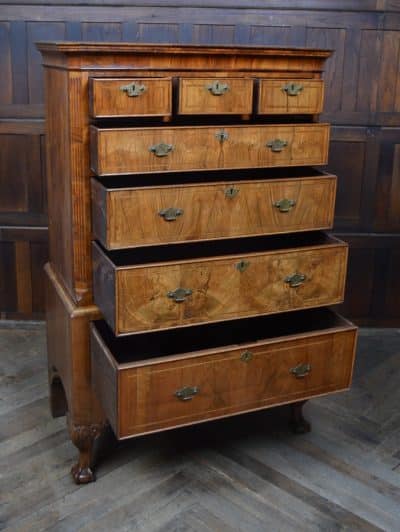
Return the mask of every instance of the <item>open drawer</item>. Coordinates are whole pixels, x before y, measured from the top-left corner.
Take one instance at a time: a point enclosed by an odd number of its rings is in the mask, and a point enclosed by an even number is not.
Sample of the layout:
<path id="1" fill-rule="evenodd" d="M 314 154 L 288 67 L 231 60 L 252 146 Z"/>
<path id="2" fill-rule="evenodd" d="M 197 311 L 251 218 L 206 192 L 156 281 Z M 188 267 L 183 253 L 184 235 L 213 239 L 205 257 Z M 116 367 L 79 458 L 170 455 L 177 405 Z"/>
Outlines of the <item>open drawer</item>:
<path id="1" fill-rule="evenodd" d="M 300 400 L 348 388 L 351 382 L 356 342 L 356 327 L 329 309 L 324 308 L 208 325 L 116 338 L 104 321 L 93 322 L 91 333 L 92 377 L 94 390 L 117 437 L 123 438 L 227 416 Z"/>
<path id="2" fill-rule="evenodd" d="M 97 179 L 92 178 L 92 215 L 94 236 L 108 250 L 173 243 L 296 232 L 331 228 L 333 223 L 336 187 L 336 176 L 306 167 L 293 169 L 235 171 L 201 174 L 201 181 L 195 179 L 197 175 L 183 175 L 181 183 L 176 176 L 168 178 L 157 174 L 151 178 L 124 177 L 106 179 L 104 183 Z"/>
<path id="3" fill-rule="evenodd" d="M 97 243 L 93 243 L 93 285 L 94 299 L 108 323 L 118 335 L 254 316 L 331 305 L 342 302 L 344 293 L 348 247 L 346 243 L 323 233 L 312 232 L 289 235 L 215 241 L 181 245 L 170 245 L 161 252 L 158 246 L 107 252 Z"/>
<path id="4" fill-rule="evenodd" d="M 90 126 L 90 138 L 91 168 L 96 175 L 103 176 L 165 172 L 200 171 L 205 170 L 284 167 L 291 167 L 327 164 L 330 124 L 316 123 L 283 124 L 222 125 L 204 126 L 134 127 L 107 128 Z"/>

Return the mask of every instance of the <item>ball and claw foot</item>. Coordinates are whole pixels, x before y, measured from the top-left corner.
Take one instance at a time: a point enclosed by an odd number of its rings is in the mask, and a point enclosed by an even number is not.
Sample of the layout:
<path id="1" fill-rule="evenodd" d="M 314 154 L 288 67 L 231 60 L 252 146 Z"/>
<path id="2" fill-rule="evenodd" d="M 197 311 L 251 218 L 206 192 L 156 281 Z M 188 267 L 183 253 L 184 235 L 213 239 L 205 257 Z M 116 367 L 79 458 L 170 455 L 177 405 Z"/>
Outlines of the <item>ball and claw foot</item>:
<path id="1" fill-rule="evenodd" d="M 91 425 L 70 425 L 70 432 L 72 441 L 79 451 L 79 456 L 78 463 L 73 466 L 71 470 L 72 477 L 76 484 L 86 484 L 95 481 L 95 475 L 92 468 L 93 460 L 93 449 L 95 440 L 104 432 L 106 425 L 96 424 Z"/>
<path id="2" fill-rule="evenodd" d="M 90 467 L 83 467 L 78 463 L 71 468 L 71 472 L 73 479 L 76 484 L 86 484 L 92 482 L 96 480 L 94 473 Z"/>
<path id="3" fill-rule="evenodd" d="M 302 408 L 307 401 L 302 401 L 300 402 L 294 403 L 290 406 L 291 408 L 291 412 L 290 427 L 293 433 L 298 434 L 303 434 L 307 433 L 311 431 L 311 425 L 303 416 Z"/>

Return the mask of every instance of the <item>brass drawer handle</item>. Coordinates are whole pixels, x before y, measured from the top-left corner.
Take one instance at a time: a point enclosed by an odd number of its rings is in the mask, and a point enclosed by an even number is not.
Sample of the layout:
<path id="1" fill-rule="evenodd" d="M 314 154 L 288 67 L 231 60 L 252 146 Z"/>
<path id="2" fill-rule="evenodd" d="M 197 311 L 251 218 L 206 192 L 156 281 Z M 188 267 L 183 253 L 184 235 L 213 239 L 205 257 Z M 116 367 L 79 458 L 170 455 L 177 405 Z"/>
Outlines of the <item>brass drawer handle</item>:
<path id="1" fill-rule="evenodd" d="M 272 152 L 281 152 L 285 146 L 286 147 L 288 144 L 288 142 L 284 140 L 279 139 L 275 139 L 266 143 L 266 146 L 270 148 Z"/>
<path id="2" fill-rule="evenodd" d="M 216 80 L 210 84 L 206 85 L 205 87 L 212 95 L 216 96 L 220 96 L 224 94 L 230 90 L 229 84 L 222 82 Z"/>
<path id="3" fill-rule="evenodd" d="M 168 155 L 174 149 L 174 145 L 168 144 L 162 142 L 160 143 L 149 147 L 149 151 L 153 153 L 154 153 L 155 156 L 160 157 L 164 157 Z"/>
<path id="4" fill-rule="evenodd" d="M 169 291 L 167 294 L 167 297 L 173 299 L 175 302 L 180 303 L 185 301 L 187 296 L 188 297 L 192 294 L 192 290 L 179 287 L 173 291 Z"/>
<path id="5" fill-rule="evenodd" d="M 136 82 L 132 82 L 132 83 L 120 87 L 120 90 L 124 92 L 130 97 L 137 97 L 143 94 L 147 89 L 147 87 L 143 84 L 138 83 Z"/>
<path id="6" fill-rule="evenodd" d="M 225 189 L 225 196 L 230 199 L 232 199 L 239 193 L 239 189 L 232 186 Z"/>
<path id="7" fill-rule="evenodd" d="M 282 87 L 282 91 L 286 92 L 288 96 L 297 96 L 303 89 L 304 88 L 302 84 L 297 84 L 293 82 L 291 82 L 286 84 L 286 85 Z"/>
<path id="8" fill-rule="evenodd" d="M 244 351 L 240 356 L 240 360 L 244 362 L 248 362 L 252 360 L 253 356 L 253 353 L 250 351 Z"/>
<path id="9" fill-rule="evenodd" d="M 186 386 L 176 391 L 174 395 L 180 400 L 185 401 L 191 400 L 194 396 L 200 392 L 200 391 L 199 387 L 195 386 Z"/>
<path id="10" fill-rule="evenodd" d="M 285 282 L 288 283 L 291 288 L 295 288 L 298 287 L 303 284 L 306 279 L 306 275 L 299 273 L 295 273 L 285 278 Z"/>
<path id="11" fill-rule="evenodd" d="M 237 263 L 236 264 L 235 266 L 238 271 L 242 273 L 243 272 L 249 267 L 250 263 L 250 261 L 242 260 Z"/>
<path id="12" fill-rule="evenodd" d="M 229 138 L 229 134 L 222 129 L 215 134 L 215 138 L 221 142 L 221 143 L 228 139 Z"/>
<path id="13" fill-rule="evenodd" d="M 303 378 L 308 375 L 311 371 L 311 366 L 312 365 L 303 363 L 296 366 L 290 369 L 290 373 L 294 375 L 297 379 Z"/>
<path id="14" fill-rule="evenodd" d="M 182 210 L 184 209 L 170 207 L 166 209 L 160 210 L 158 214 L 166 221 L 174 221 L 178 218 L 177 217 L 182 215 L 184 211 Z"/>
<path id="15" fill-rule="evenodd" d="M 279 209 L 280 212 L 284 213 L 288 212 L 296 205 L 296 201 L 290 199 L 284 198 L 282 199 L 277 201 L 273 203 L 273 206 Z"/>

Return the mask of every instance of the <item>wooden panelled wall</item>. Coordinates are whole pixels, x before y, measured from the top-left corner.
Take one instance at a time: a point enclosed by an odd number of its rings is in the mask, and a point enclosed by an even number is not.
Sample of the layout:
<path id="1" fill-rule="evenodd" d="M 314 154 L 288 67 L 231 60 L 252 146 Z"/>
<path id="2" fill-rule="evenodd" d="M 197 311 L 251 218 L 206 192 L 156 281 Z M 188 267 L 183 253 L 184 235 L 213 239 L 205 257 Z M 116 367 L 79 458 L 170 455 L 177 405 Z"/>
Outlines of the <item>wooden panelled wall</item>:
<path id="1" fill-rule="evenodd" d="M 360 324 L 400 326 L 400 0 L 237 0 L 113 0 L 26 0 L 22 3 L 0 0 L 0 316 L 4 318 L 42 318 L 44 304 L 42 267 L 47 255 L 46 200 L 44 157 L 43 85 L 39 54 L 33 44 L 39 40 L 70 40 L 273 45 L 308 46 L 334 49 L 336 54 L 328 61 L 326 73 L 326 114 L 322 117 L 333 124 L 329 169 L 339 175 L 335 231 L 351 245 L 346 305 L 342 310 Z"/>

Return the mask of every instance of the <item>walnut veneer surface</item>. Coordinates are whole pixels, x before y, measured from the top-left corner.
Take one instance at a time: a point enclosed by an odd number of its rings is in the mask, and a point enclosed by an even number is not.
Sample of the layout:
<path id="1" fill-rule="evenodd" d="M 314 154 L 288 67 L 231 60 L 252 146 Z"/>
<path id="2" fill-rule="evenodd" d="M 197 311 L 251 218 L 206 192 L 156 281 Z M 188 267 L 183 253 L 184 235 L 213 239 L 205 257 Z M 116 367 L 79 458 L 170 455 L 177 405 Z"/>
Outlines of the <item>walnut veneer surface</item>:
<path id="1" fill-rule="evenodd" d="M 247 172 L 242 172 L 233 181 L 173 184 L 169 186 L 123 187 L 108 187 L 93 178 L 92 185 L 92 215 L 94 236 L 108 250 L 156 244 L 294 232 L 315 229 L 327 229 L 332 226 L 335 204 L 336 176 L 322 174 L 314 177 L 298 177 L 282 179 L 253 179 L 244 181 Z M 172 224 L 161 216 L 154 217 L 154 213 L 167 209 L 172 206 L 182 212 Z M 283 212 L 275 205 L 279 200 L 288 196 L 296 203 L 291 207 L 292 213 Z"/>
<path id="2" fill-rule="evenodd" d="M 349 388 L 356 344 L 356 327 L 324 306 L 343 301 L 348 245 L 318 230 L 332 228 L 337 177 L 308 167 L 327 163 L 330 125 L 317 123 L 323 102 L 323 62 L 330 54 L 329 50 L 250 47 L 221 47 L 54 42 L 38 44 L 45 70 L 47 122 L 47 165 L 50 229 L 50 261 L 46 267 L 48 282 L 47 315 L 49 375 L 53 416 L 67 413 L 71 438 L 79 451 L 79 460 L 71 472 L 77 484 L 93 481 L 93 443 L 109 423 L 119 439 L 292 402 L 292 427 L 299 433 L 311 428 L 301 415 L 302 404 L 311 397 Z"/>
<path id="3" fill-rule="evenodd" d="M 151 173 L 163 171 L 200 170 L 294 166 L 301 166 L 311 164 L 326 164 L 328 151 L 329 129 L 327 124 L 306 124 L 302 125 L 225 126 L 221 127 L 197 126 L 199 127 L 123 128 L 103 129 L 91 126 L 91 162 L 93 171 L 99 176 L 124 174 Z M 155 157 L 149 148 L 163 143 L 171 147 L 168 155 Z M 287 144 L 280 150 L 275 150 L 267 145 L 277 139 Z"/>

